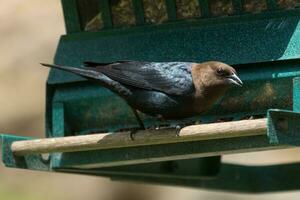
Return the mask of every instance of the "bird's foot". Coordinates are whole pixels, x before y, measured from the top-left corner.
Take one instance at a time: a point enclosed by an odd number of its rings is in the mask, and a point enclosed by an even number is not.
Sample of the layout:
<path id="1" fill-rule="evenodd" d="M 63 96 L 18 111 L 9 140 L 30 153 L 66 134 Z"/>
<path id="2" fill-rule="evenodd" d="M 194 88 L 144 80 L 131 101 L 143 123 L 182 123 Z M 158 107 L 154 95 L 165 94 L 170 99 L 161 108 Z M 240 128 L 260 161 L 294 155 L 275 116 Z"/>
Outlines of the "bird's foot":
<path id="1" fill-rule="evenodd" d="M 131 130 L 130 131 L 129 135 L 131 140 L 134 141 L 135 137 L 135 134 L 139 131 L 137 130 L 141 130 L 142 129 L 135 128 Z"/>
<path id="2" fill-rule="evenodd" d="M 180 135 L 180 131 L 182 127 L 180 125 L 176 125 L 175 127 L 176 131 L 176 136 L 179 137 Z"/>
<path id="3" fill-rule="evenodd" d="M 177 134 L 175 135 L 179 137 L 180 135 L 179 134 L 182 127 L 180 124 L 175 123 L 171 123 L 170 126 L 170 128 L 175 128 L 176 130 L 175 134 Z"/>
<path id="4" fill-rule="evenodd" d="M 138 111 L 133 108 L 132 107 L 132 112 L 133 112 L 140 127 L 140 129 L 145 130 L 145 126 L 138 113 Z"/>

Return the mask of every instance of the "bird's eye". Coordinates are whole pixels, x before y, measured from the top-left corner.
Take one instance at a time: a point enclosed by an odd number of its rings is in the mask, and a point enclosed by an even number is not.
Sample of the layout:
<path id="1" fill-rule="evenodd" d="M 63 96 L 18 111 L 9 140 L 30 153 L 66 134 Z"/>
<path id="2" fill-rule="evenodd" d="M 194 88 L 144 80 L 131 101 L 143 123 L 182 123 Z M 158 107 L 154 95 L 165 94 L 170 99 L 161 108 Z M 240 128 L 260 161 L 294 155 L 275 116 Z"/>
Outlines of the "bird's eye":
<path id="1" fill-rule="evenodd" d="M 223 69 L 219 68 L 218 68 L 216 72 L 217 72 L 217 75 L 221 76 L 225 75 L 225 71 Z"/>

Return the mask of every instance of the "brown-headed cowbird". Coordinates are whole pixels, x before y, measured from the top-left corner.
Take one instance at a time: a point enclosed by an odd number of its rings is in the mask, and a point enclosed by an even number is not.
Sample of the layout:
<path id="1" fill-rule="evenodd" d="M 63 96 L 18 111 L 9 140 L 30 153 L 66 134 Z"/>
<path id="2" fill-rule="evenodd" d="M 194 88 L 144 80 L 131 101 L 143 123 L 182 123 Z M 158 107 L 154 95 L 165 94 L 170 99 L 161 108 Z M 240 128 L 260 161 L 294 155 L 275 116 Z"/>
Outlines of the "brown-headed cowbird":
<path id="1" fill-rule="evenodd" d="M 180 62 L 150 62 L 128 61 L 121 61 L 112 63 L 103 63 L 85 62 L 83 68 L 79 68 L 47 64 L 42 65 L 74 73 L 91 80 L 95 80 L 101 85 L 109 89 L 124 99 L 131 106 L 138 121 L 143 128 L 143 124 L 137 114 L 136 109 L 146 114 L 166 119 L 178 119 L 190 117 L 200 114 L 208 110 L 225 92 L 231 85 L 236 85 L 241 86 L 242 82 L 237 75 L 235 69 L 224 63 L 215 61 L 211 61 L 202 63 Z"/>

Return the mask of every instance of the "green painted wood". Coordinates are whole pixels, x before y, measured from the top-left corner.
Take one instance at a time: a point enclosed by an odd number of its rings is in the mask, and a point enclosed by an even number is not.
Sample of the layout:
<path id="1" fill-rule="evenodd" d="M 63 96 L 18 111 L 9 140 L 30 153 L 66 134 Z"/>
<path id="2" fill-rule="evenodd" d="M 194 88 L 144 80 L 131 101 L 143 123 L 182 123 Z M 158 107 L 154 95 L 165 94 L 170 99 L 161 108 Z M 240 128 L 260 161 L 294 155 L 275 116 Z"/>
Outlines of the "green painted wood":
<path id="1" fill-rule="evenodd" d="M 199 0 L 199 3 L 201 11 L 201 15 L 203 18 L 210 17 L 210 10 L 209 1 L 207 0 Z"/>
<path id="2" fill-rule="evenodd" d="M 43 158 L 39 155 L 28 155 L 20 157 L 16 156 L 14 156 L 12 151 L 11 150 L 11 145 L 14 141 L 29 140 L 34 138 L 29 137 L 25 137 L 17 136 L 6 134 L 0 134 L 1 145 L 2 151 L 2 161 L 5 165 L 7 167 L 18 168 L 34 170 L 47 171 L 49 171 L 49 160 L 43 160 Z"/>
<path id="3" fill-rule="evenodd" d="M 158 145 L 119 148 L 113 149 L 97 150 L 80 152 L 64 153 L 54 153 L 51 157 L 51 168 L 60 168 L 79 167 L 90 168 L 109 167 L 136 164 L 143 164 L 164 161 L 188 159 L 198 158 L 243 152 L 283 148 L 281 145 L 269 144 L 268 136 L 253 136 L 211 140 L 190 142 L 183 142 L 170 144 Z"/>
<path id="4" fill-rule="evenodd" d="M 208 179 L 207 176 L 202 176 L 197 169 L 197 165 L 187 165 L 186 168 L 179 166 L 179 168 L 172 164 L 157 163 L 142 165 L 140 169 L 138 165 L 134 166 L 129 166 L 122 171 L 122 167 L 84 170 L 76 168 L 65 168 L 55 169 L 55 171 L 60 172 L 83 174 L 109 177 L 113 180 L 124 181 L 130 181 L 166 185 L 191 187 L 205 189 L 253 193 L 293 190 L 300 188 L 298 175 L 299 173 L 299 163 L 265 166 L 249 166 L 226 164 L 222 164 L 219 175 Z M 12 154 L 9 154 L 5 151 L 1 151 L 4 152 L 3 160 L 7 167 L 14 167 L 23 168 L 25 163 L 25 169 L 29 166 L 31 170 L 39 170 L 46 171 L 50 170 L 48 167 L 49 163 L 44 161 L 38 156 L 27 157 L 24 159 L 20 158 L 16 163 L 16 158 L 12 157 Z M 130 172 L 128 169 L 136 169 L 136 172 Z M 185 164 L 196 161 L 197 159 L 188 161 Z M 175 174 L 176 170 L 179 170 L 180 174 Z M 10 138 L 13 136 L 6 136 L 6 138 Z M 153 171 L 146 171 L 155 169 Z M 4 144 L 9 144 L 8 142 Z"/>
<path id="5" fill-rule="evenodd" d="M 82 29 L 82 31 L 87 29 L 86 28 L 87 24 L 95 18 L 99 13 L 99 1 L 97 0 L 76 0 L 77 2 L 77 9 L 79 14 L 80 22 Z"/>
<path id="6" fill-rule="evenodd" d="M 300 112 L 300 77 L 297 77 L 293 79 L 293 111 L 296 112 Z"/>
<path id="7" fill-rule="evenodd" d="M 7 167 L 13 167 L 34 170 L 71 173 L 93 175 L 107 177 L 113 180 L 130 181 L 166 185 L 192 187 L 196 188 L 229 191 L 255 193 L 281 191 L 300 189 L 299 178 L 298 176 L 300 167 L 300 163 L 296 163 L 265 166 L 249 166 L 226 164 L 223 163 L 217 176 L 211 174 L 203 173 L 203 168 L 209 167 L 203 160 L 195 159 L 189 160 L 169 161 L 165 162 L 118 167 L 89 169 L 90 170 L 75 168 L 57 168 L 55 169 L 49 168 L 50 163 L 49 160 L 45 160 L 39 155 L 30 155 L 23 157 L 14 157 L 10 149 L 11 143 L 14 141 L 32 139 L 27 137 L 23 137 L 1 134 L 2 160 Z M 213 162 L 209 164 L 218 164 Z M 210 167 L 216 167 L 214 165 Z"/>
<path id="8" fill-rule="evenodd" d="M 112 172 L 116 174 L 120 173 L 124 174 L 140 176 L 140 175 L 162 177 L 173 177 L 190 179 L 209 178 L 216 178 L 220 172 L 221 162 L 221 156 L 216 156 L 214 157 L 209 157 L 197 159 L 181 160 L 161 162 L 155 163 L 151 163 L 136 165 L 121 166 L 108 168 L 104 168 L 98 169 L 102 172 L 106 172 L 110 173 Z"/>
<path id="9" fill-rule="evenodd" d="M 172 161 L 160 162 L 135 165 L 120 166 L 95 169 L 91 169 L 90 172 L 100 173 L 103 175 L 122 175 L 143 176 L 150 177 L 173 178 L 180 178 L 190 180 L 188 179 L 216 178 L 219 172 L 220 168 L 220 157 L 209 157 L 207 158 L 195 159 Z M 70 168 L 66 170 L 70 170 L 77 173 L 83 172 L 86 170 L 82 170 L 74 168 Z M 65 171 L 64 167 L 56 170 L 59 171 Z"/>
<path id="10" fill-rule="evenodd" d="M 77 5 L 77 1 L 75 0 L 61 0 L 62 5 L 63 9 L 64 18 L 66 30 L 67 34 L 72 33 L 80 32 L 82 29 L 80 24 L 80 18 Z"/>
<path id="11" fill-rule="evenodd" d="M 103 31 L 95 33 L 85 33 L 63 36 L 61 39 L 55 58 L 56 63 L 75 65 L 80 66 L 84 60 L 90 60 L 106 62 L 122 59 L 133 59 L 155 61 L 177 60 L 188 61 L 221 60 L 230 64 L 251 63 L 275 60 L 284 60 L 293 58 L 297 58 L 300 52 L 299 44 L 300 30 L 298 23 L 300 18 L 299 10 L 285 12 L 279 12 L 271 18 L 258 14 L 256 20 L 249 20 L 246 16 L 229 20 L 229 18 L 215 19 L 205 21 L 185 22 L 179 22 L 157 26 L 136 27 L 125 29 Z M 63 76 L 57 75 L 56 77 L 50 76 L 49 83 L 67 82 L 75 76 L 63 77 L 59 82 L 59 78 Z M 289 17 L 285 17 L 288 13 Z M 77 78 L 74 80 L 81 80 Z"/>
<path id="12" fill-rule="evenodd" d="M 187 160 L 171 162 L 156 163 L 145 165 L 126 166 L 122 167 L 106 168 L 87 170 L 73 168 L 71 169 L 63 169 L 65 168 L 56 169 L 56 171 L 70 172 L 75 173 L 91 174 L 101 176 L 109 176 L 120 179 L 125 180 L 139 180 L 146 181 L 155 180 L 158 182 L 166 184 L 170 184 L 171 179 L 174 184 L 183 181 L 185 185 L 191 186 L 191 183 L 195 181 L 216 180 L 214 179 L 202 179 L 203 177 L 201 173 L 201 160 L 199 164 L 198 158 L 193 160 Z M 2 151 L 3 155 L 2 156 L 3 161 L 7 167 L 15 167 L 28 169 L 35 170 L 42 170 L 49 171 L 49 161 L 43 161 L 41 157 L 36 155 L 29 155 L 25 157 L 14 157 L 10 149 L 11 143 L 15 141 L 25 140 L 30 138 L 26 137 L 22 137 L 10 135 L 1 135 Z M 222 165 L 221 172 L 217 177 L 218 179 L 224 175 L 223 171 L 227 164 Z M 250 173 L 242 173 L 237 177 L 243 176 Z M 225 189 L 219 186 L 224 184 L 218 184 L 218 188 Z M 241 186 L 241 184 L 231 184 L 233 185 L 237 185 Z M 221 182 L 224 177 L 220 180 L 217 181 Z M 237 171 L 238 170 L 234 170 L 236 175 Z M 223 180 L 231 180 L 227 178 Z M 203 187 L 207 187 L 202 184 L 201 185 Z M 248 167 L 243 167 L 244 170 Z M 231 174 L 227 172 L 224 174 Z M 269 172 L 274 170 L 268 170 Z M 283 170 L 286 168 L 282 168 Z M 257 181 L 259 180 L 255 179 Z"/>
<path id="13" fill-rule="evenodd" d="M 244 12 L 243 9 L 243 1 L 245 0 L 233 0 L 234 12 L 237 14 L 242 14 Z"/>
<path id="14" fill-rule="evenodd" d="M 273 10 L 277 9 L 277 0 L 266 0 L 267 2 L 268 11 L 269 10 Z"/>
<path id="15" fill-rule="evenodd" d="M 65 135 L 66 124 L 65 123 L 65 112 L 63 103 L 59 102 L 54 102 L 52 106 L 52 126 L 52 136 L 55 137 L 60 137 Z"/>
<path id="16" fill-rule="evenodd" d="M 172 21 L 176 20 L 176 5 L 175 0 L 165 0 L 166 4 L 166 7 L 168 16 L 168 20 L 171 21 Z"/>
<path id="17" fill-rule="evenodd" d="M 273 121 L 271 127 L 269 121 L 268 132 L 273 132 L 278 137 L 280 142 L 276 144 L 269 143 L 269 139 L 265 136 L 253 136 L 212 140 L 197 142 L 186 142 L 168 145 L 154 145 L 147 147 L 143 146 L 139 147 L 89 151 L 72 153 L 56 153 L 51 155 L 51 160 L 45 160 L 39 155 L 28 155 L 24 157 L 15 157 L 11 151 L 10 146 L 15 141 L 30 139 L 30 138 L 7 135 L 1 135 L 3 157 L 3 161 L 7 167 L 14 167 L 35 170 L 40 170 L 47 171 L 52 170 L 62 172 L 85 174 L 110 177 L 114 180 L 120 180 L 144 182 L 168 185 L 186 186 L 190 187 L 245 192 L 266 192 L 299 189 L 299 184 L 293 183 L 299 179 L 293 174 L 298 172 L 299 164 L 291 164 L 267 166 L 244 166 L 224 164 L 219 168 L 219 158 L 209 158 L 207 156 L 252 150 L 258 150 L 280 148 L 284 148 L 288 145 L 293 145 L 300 141 L 298 133 L 300 114 L 289 111 L 275 110 L 270 110 L 268 115 Z M 282 129 L 282 124 L 275 121 L 285 119 L 288 121 L 287 131 Z M 97 168 L 104 163 L 109 167 Z M 203 160 L 195 159 L 203 156 L 207 157 Z M 170 159 L 178 160 L 180 161 L 167 161 Z M 135 165 L 129 165 L 131 162 L 135 162 Z M 154 163 L 159 160 L 164 162 Z M 190 158 L 190 160 L 179 160 L 184 159 Z"/>
<path id="18" fill-rule="evenodd" d="M 92 17 L 96 16 L 99 11 L 98 10 L 97 1 L 100 5 L 100 9 L 104 23 L 105 28 L 108 29 L 113 28 L 113 25 L 111 17 L 110 2 L 109 0 L 92 0 L 88 1 L 80 0 L 62 0 L 63 7 L 66 25 L 67 33 L 75 33 L 83 31 L 84 28 L 87 22 L 92 19 Z M 133 5 L 137 22 L 137 26 L 138 25 L 144 24 L 144 20 L 143 9 L 141 0 L 133 0 Z M 176 4 L 175 0 L 166 0 L 166 3 L 169 21 L 176 21 Z M 199 0 L 201 11 L 202 18 L 207 18 L 211 17 L 210 10 L 210 2 L 207 0 Z M 243 0 L 232 0 L 235 8 L 235 15 L 244 14 L 242 7 Z M 268 11 L 273 11 L 277 10 L 277 0 L 267 0 L 268 7 Z M 251 15 L 250 18 L 256 15 Z M 85 6 L 78 6 L 79 4 Z"/>
<path id="19" fill-rule="evenodd" d="M 99 0 L 100 10 L 100 11 L 102 14 L 102 16 L 104 28 L 111 28 L 113 25 L 111 15 L 111 13 L 110 0 Z"/>
<path id="20" fill-rule="evenodd" d="M 300 146 L 300 136 L 299 132 L 300 128 L 300 113 L 298 112 L 283 110 L 276 109 L 272 109 L 268 111 L 268 136 L 270 140 L 270 143 L 279 145 Z"/>
<path id="21" fill-rule="evenodd" d="M 144 1 L 138 0 L 132 0 L 133 7 L 135 16 L 136 22 L 137 25 L 141 25 L 145 23 L 144 13 L 143 2 Z"/>
<path id="22" fill-rule="evenodd" d="M 248 193 L 258 193 L 291 191 L 292 190 L 300 190 L 299 174 L 300 170 L 300 163 L 293 163 L 289 164 L 285 164 L 264 166 L 249 166 L 226 164 L 222 165 L 220 173 L 216 178 L 208 179 L 197 179 L 173 178 L 150 177 L 141 175 L 140 176 L 126 175 L 121 175 L 115 174 L 110 176 L 112 180 L 121 181 L 128 181 L 148 183 L 163 185 L 190 187 L 201 189 L 205 189 L 226 191 Z M 101 175 L 101 171 L 84 171 L 82 174 Z M 103 174 L 106 176 L 109 174 Z"/>

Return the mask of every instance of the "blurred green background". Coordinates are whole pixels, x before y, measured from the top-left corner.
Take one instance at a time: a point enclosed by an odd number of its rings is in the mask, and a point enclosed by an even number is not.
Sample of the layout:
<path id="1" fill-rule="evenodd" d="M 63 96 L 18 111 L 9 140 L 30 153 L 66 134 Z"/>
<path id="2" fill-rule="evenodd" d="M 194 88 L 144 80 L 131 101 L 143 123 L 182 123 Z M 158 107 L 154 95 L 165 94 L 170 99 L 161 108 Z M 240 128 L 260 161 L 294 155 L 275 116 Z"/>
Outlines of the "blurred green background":
<path id="1" fill-rule="evenodd" d="M 44 137 L 45 82 L 48 74 L 48 69 L 38 66 L 40 62 L 52 63 L 59 36 L 65 32 L 61 6 L 59 0 L 30 0 L 24 1 L 18 0 L 2 1 L 0 3 L 0 111 L 0 132 L 21 135 L 29 135 L 37 137 Z M 112 182 L 107 179 L 97 177 L 65 174 L 37 172 L 5 168 L 1 164 L 0 169 L 0 199 L 11 200 L 46 200 L 50 199 L 79 200 L 83 199 L 92 200 L 145 200 L 181 199 L 190 200 L 196 199 L 215 200 L 220 199 L 224 200 L 235 199 L 299 199 L 300 192 L 290 192 L 256 195 L 236 194 L 195 189 L 137 184 L 122 182 Z M 300 160 L 298 148 L 289 150 L 262 152 L 225 156 L 224 161 L 229 162 L 252 164 L 262 164 L 279 163 Z"/>

